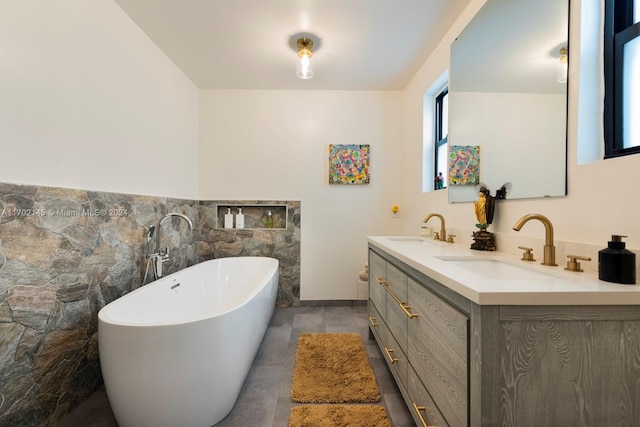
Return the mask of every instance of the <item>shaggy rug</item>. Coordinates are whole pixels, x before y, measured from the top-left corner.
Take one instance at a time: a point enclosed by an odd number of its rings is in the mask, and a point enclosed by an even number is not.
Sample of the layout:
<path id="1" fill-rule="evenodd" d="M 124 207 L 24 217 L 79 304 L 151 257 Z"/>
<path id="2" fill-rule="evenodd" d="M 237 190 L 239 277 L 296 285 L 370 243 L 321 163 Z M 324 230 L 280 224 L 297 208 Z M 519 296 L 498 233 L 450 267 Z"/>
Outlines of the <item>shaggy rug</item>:
<path id="1" fill-rule="evenodd" d="M 359 335 L 354 333 L 318 333 L 300 335 L 297 348 L 291 391 L 291 398 L 293 402 L 312 403 L 370 403 L 380 401 L 380 392 L 363 343 Z"/>
<path id="2" fill-rule="evenodd" d="M 288 424 L 289 427 L 391 427 L 391 424 L 383 407 L 378 405 L 305 405 L 292 408 L 291 411 Z"/>

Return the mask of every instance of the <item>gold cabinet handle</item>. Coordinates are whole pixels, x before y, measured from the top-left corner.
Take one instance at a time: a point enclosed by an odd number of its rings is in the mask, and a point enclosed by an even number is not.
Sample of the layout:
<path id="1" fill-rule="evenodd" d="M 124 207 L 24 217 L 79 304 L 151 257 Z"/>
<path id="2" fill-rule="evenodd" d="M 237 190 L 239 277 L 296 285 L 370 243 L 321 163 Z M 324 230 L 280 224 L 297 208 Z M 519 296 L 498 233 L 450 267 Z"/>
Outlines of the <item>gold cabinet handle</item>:
<path id="1" fill-rule="evenodd" d="M 408 310 L 412 307 L 410 306 L 409 306 L 404 303 L 400 303 L 400 305 L 403 311 L 407 316 L 410 319 L 417 317 L 418 317 L 418 314 L 412 313 Z"/>
<path id="2" fill-rule="evenodd" d="M 407 303 L 401 302 L 397 296 L 390 289 L 386 280 L 378 276 L 375 276 L 375 280 L 382 286 L 386 289 L 386 290 L 392 297 L 400 306 L 403 311 L 410 319 L 418 316 L 418 314 L 415 314 L 408 311 L 410 307 Z"/>
<path id="3" fill-rule="evenodd" d="M 407 317 L 411 318 L 418 317 L 418 314 L 411 313 L 408 309 L 411 308 L 408 304 L 401 301 L 399 299 L 391 290 L 387 285 L 385 288 L 392 297 L 401 308 Z"/>
<path id="4" fill-rule="evenodd" d="M 370 324 L 374 327 L 380 326 L 379 325 L 379 323 L 376 323 L 376 319 L 372 317 L 369 317 Z"/>
<path id="5" fill-rule="evenodd" d="M 421 413 L 421 411 L 426 411 L 426 407 L 422 406 L 419 406 L 415 403 L 413 403 L 413 407 L 420 420 L 423 427 L 436 427 L 434 426 L 429 426 L 424 419 Z"/>
<path id="6" fill-rule="evenodd" d="M 399 359 L 395 358 L 390 354 L 394 352 L 394 349 L 390 349 L 385 346 L 384 348 L 387 355 L 391 364 L 392 364 L 399 361 Z"/>
<path id="7" fill-rule="evenodd" d="M 387 286 L 387 283 L 385 279 L 381 277 L 377 276 L 375 276 L 375 280 L 381 285 L 385 287 Z"/>

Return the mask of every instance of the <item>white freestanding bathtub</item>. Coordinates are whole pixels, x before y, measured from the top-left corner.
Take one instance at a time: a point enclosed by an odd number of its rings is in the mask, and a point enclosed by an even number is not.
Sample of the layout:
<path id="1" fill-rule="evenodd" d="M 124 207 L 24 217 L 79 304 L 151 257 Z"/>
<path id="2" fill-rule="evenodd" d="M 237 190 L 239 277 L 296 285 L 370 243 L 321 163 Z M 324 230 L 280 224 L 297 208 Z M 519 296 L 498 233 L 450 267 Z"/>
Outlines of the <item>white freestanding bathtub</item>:
<path id="1" fill-rule="evenodd" d="M 251 366 L 274 310 L 279 273 L 277 259 L 262 257 L 237 257 L 206 261 L 155 281 L 112 302 L 99 311 L 99 351 L 101 368 L 110 404 L 120 427 L 167 426 L 209 427 L 221 421 L 232 409 Z"/>

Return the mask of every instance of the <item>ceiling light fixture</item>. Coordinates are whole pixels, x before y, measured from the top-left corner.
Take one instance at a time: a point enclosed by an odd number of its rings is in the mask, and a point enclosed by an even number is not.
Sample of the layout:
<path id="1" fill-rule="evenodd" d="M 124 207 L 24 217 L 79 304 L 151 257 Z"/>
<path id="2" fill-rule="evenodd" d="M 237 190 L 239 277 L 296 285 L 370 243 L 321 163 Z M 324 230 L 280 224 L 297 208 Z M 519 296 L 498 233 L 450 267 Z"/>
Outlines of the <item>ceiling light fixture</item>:
<path id="1" fill-rule="evenodd" d="M 298 57 L 297 66 L 297 76 L 302 79 L 309 79 L 314 76 L 311 60 L 313 53 L 313 41 L 309 38 L 304 37 L 297 40 L 297 53 Z"/>
<path id="2" fill-rule="evenodd" d="M 567 83 L 568 69 L 568 49 L 565 45 L 559 49 L 560 58 L 557 66 L 557 78 L 558 82 L 563 83 Z"/>

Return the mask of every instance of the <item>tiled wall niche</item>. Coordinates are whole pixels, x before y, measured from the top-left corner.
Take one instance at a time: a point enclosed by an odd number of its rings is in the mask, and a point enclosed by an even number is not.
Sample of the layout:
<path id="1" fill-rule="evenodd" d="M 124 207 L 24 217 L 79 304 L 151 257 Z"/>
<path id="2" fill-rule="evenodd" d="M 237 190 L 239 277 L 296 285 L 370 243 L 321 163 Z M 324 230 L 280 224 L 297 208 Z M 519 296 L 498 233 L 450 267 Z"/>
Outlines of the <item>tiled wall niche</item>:
<path id="1" fill-rule="evenodd" d="M 199 201 L 103 192 L 0 183 L 0 425 L 15 426 L 52 425 L 102 384 L 98 355 L 97 313 L 104 305 L 140 286 L 143 282 L 147 262 L 146 253 L 155 249 L 155 239 L 148 243 L 148 228 L 169 212 L 179 212 L 188 216 L 194 224 L 194 232 L 188 233 L 182 220 L 165 221 L 160 231 L 161 247 L 169 246 L 172 261 L 166 266 L 166 274 L 214 257 L 246 255 L 270 255 L 281 260 L 278 305 L 297 305 L 299 301 L 299 275 L 300 255 L 299 202 L 280 202 L 291 206 L 291 225 L 282 230 L 215 230 L 209 208 L 219 202 Z"/>
<path id="2" fill-rule="evenodd" d="M 241 211 L 244 216 L 244 228 L 255 229 L 285 229 L 289 226 L 288 221 L 288 206 L 285 204 L 279 204 L 263 202 L 259 203 L 237 203 L 233 204 L 219 203 L 215 206 L 217 223 L 216 228 L 239 228 L 236 220 L 237 216 Z M 230 211 L 233 219 L 231 222 L 232 227 L 227 227 L 226 220 L 226 216 Z M 268 227 L 267 218 L 270 212 L 273 223 L 271 227 Z"/>

